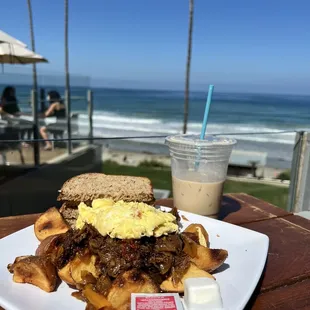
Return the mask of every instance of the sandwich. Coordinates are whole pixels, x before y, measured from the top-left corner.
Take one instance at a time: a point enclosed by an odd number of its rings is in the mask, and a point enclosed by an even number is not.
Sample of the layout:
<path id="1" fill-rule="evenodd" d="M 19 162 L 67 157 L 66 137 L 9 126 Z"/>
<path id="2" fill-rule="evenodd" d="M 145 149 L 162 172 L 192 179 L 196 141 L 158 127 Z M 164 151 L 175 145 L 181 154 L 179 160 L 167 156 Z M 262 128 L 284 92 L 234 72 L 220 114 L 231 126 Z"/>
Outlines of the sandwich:
<path id="1" fill-rule="evenodd" d="M 166 211 L 153 207 L 154 197 L 151 182 L 146 178 L 108 175 L 96 173 L 78 175 L 66 181 L 59 192 L 58 200 L 64 202 L 60 210 L 54 207 L 41 214 L 34 225 L 34 232 L 40 243 L 34 255 L 18 256 L 14 262 L 8 265 L 8 271 L 13 274 L 13 281 L 19 283 L 28 283 L 36 286 L 47 292 L 54 292 L 60 279 L 77 290 L 71 295 L 87 303 L 86 309 L 119 310 L 131 310 L 131 293 L 156 294 L 160 292 L 184 293 L 184 283 L 187 278 L 206 278 L 215 279 L 211 273 L 223 264 L 229 254 L 225 249 L 210 249 L 208 233 L 202 225 L 192 223 L 181 233 L 178 218 L 173 214 L 173 210 Z"/>
<path id="2" fill-rule="evenodd" d="M 121 200 L 125 202 L 141 202 L 150 205 L 154 205 L 155 200 L 153 192 L 153 188 L 151 182 L 148 178 L 143 177 L 108 175 L 100 173 L 88 173 L 76 176 L 66 181 L 60 190 L 57 200 L 62 202 L 62 207 L 60 208 L 60 212 L 67 223 L 70 227 L 74 228 L 78 214 L 78 205 L 83 202 L 89 205 L 96 199 L 110 199 L 116 202 Z"/>

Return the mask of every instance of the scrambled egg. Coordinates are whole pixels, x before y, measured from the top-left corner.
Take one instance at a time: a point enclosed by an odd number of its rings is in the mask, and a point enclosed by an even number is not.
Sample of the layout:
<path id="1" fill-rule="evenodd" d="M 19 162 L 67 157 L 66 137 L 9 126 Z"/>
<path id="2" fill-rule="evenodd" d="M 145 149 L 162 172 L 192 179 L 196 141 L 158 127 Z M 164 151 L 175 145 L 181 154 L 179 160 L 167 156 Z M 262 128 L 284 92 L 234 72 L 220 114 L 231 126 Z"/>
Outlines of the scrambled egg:
<path id="1" fill-rule="evenodd" d="M 88 207 L 85 203 L 80 203 L 78 207 L 79 213 L 76 224 L 76 229 L 82 229 L 85 223 L 90 224 L 97 229 L 99 233 L 103 236 L 109 235 L 112 238 L 129 239 L 131 238 L 138 239 L 144 236 L 148 237 L 153 236 L 157 237 L 178 231 L 178 226 L 174 215 L 158 210 L 153 207 L 143 203 L 118 201 L 116 202 L 110 199 L 97 199 L 92 202 L 92 207 Z"/>

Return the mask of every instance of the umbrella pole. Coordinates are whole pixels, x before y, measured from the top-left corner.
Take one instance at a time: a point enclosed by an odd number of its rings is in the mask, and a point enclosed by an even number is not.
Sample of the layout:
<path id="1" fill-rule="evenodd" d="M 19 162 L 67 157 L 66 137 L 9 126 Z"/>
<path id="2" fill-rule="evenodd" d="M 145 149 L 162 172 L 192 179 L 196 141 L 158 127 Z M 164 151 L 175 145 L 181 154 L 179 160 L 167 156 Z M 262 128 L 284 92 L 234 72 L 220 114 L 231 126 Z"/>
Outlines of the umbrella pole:
<path id="1" fill-rule="evenodd" d="M 68 10 L 68 1 L 70 0 L 65 0 L 65 78 L 65 103 L 66 107 L 67 125 L 68 140 L 67 147 L 68 154 L 72 154 L 72 150 L 71 131 L 71 104 L 70 83 L 69 66 L 68 35 L 68 19 L 69 15 Z"/>
<path id="2" fill-rule="evenodd" d="M 37 93 L 36 88 L 33 88 L 31 91 L 31 102 L 32 106 L 33 126 L 33 136 L 34 142 L 33 146 L 34 152 L 34 162 L 35 166 L 41 165 L 40 164 L 40 151 L 38 139 L 39 139 L 38 117 Z"/>
<path id="3" fill-rule="evenodd" d="M 33 123 L 33 130 L 34 146 L 33 144 L 34 150 L 34 163 L 36 167 L 40 164 L 40 152 L 38 138 L 39 138 L 38 125 L 38 106 L 37 85 L 37 74 L 36 65 L 34 62 L 33 67 L 33 88 L 31 94 L 32 109 Z M 27 0 L 28 6 L 29 20 L 30 30 L 32 49 L 33 52 L 35 52 L 35 42 L 34 35 L 33 20 L 32 13 L 31 0 Z"/>

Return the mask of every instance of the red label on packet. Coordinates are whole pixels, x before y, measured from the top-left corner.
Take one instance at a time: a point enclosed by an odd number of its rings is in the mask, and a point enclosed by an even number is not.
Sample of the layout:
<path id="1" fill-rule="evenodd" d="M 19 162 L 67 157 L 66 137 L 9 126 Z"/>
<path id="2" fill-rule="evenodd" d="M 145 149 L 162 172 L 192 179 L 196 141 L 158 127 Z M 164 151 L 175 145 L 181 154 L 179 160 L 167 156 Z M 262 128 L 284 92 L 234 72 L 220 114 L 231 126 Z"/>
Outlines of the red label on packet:
<path id="1" fill-rule="evenodd" d="M 131 309 L 134 310 L 182 310 L 183 308 L 178 294 L 132 294 L 132 298 Z"/>
<path id="2" fill-rule="evenodd" d="M 146 309 L 155 310 L 177 310 L 175 302 L 175 298 L 173 296 L 161 297 L 157 296 L 159 297 L 137 297 L 136 300 L 136 310 L 148 310 Z"/>

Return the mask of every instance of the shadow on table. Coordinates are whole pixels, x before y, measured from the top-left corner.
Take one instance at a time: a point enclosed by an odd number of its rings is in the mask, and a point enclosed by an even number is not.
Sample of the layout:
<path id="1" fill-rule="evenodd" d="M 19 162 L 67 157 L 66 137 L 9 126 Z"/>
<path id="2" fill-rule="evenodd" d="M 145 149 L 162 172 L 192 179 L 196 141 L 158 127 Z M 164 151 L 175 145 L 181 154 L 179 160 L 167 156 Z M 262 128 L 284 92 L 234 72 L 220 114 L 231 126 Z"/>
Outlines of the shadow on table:
<path id="1" fill-rule="evenodd" d="M 222 200 L 222 207 L 221 207 L 218 219 L 221 220 L 225 220 L 226 217 L 232 213 L 237 212 L 241 209 L 241 205 L 235 200 L 229 197 L 224 196 Z"/>

